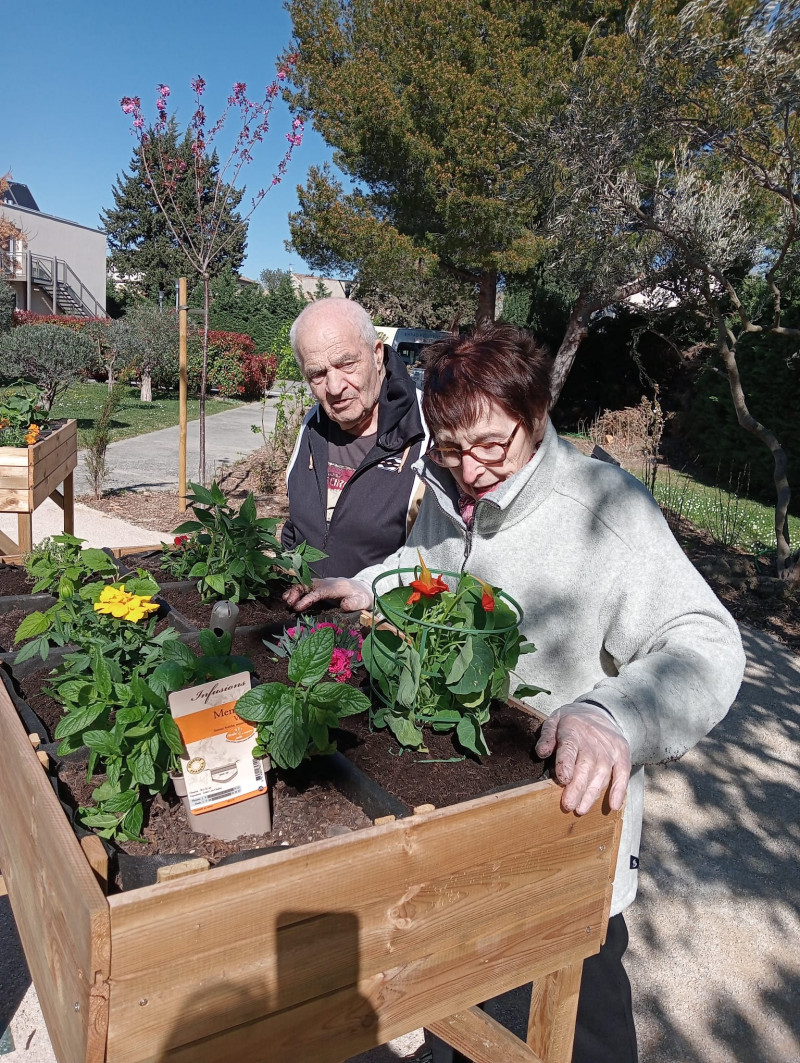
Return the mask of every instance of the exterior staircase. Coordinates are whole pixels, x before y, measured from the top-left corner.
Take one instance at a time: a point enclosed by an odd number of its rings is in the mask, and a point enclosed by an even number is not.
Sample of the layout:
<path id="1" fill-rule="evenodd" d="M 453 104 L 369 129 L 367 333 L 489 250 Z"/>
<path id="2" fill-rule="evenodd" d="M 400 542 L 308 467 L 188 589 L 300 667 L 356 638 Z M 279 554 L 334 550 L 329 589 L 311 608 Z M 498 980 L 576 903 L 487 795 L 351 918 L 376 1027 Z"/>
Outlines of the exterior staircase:
<path id="1" fill-rule="evenodd" d="M 105 317 L 105 310 L 65 260 L 34 254 L 30 256 L 31 283 L 33 287 L 44 293 L 53 305 L 53 312 L 78 317 Z"/>

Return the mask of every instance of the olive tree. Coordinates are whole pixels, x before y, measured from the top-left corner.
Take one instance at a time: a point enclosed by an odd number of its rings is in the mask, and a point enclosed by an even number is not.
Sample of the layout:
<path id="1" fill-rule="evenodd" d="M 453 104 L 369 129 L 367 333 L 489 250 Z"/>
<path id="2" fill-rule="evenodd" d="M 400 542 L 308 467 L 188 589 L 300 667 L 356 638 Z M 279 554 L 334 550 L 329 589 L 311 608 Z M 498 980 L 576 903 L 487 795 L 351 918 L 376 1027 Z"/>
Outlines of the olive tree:
<path id="1" fill-rule="evenodd" d="M 21 325 L 0 336 L 0 376 L 12 379 L 23 379 L 37 385 L 42 390 L 42 403 L 45 409 L 50 410 L 56 398 L 90 370 L 95 352 L 94 344 L 88 337 L 71 329 L 52 324 Z"/>

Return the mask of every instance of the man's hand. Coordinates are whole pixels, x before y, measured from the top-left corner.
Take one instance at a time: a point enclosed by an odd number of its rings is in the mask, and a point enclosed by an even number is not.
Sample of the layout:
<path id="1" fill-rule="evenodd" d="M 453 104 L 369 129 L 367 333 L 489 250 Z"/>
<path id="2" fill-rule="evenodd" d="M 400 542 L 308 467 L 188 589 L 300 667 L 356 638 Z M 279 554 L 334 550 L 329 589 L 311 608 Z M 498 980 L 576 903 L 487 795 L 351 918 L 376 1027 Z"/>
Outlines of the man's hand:
<path id="1" fill-rule="evenodd" d="M 631 772 L 630 750 L 627 741 L 609 714 L 597 707 L 588 704 L 573 703 L 560 707 L 544 722 L 536 750 L 537 755 L 544 758 L 556 750 L 555 770 L 556 781 L 565 787 L 560 804 L 564 811 L 575 811 L 579 816 L 587 813 L 612 779 L 609 801 L 612 809 L 617 810 L 622 806 Z"/>
<path id="2" fill-rule="evenodd" d="M 283 600 L 299 613 L 319 601 L 339 601 L 341 609 L 348 612 L 371 609 L 373 604 L 373 597 L 371 589 L 368 584 L 357 580 L 340 578 L 313 579 L 312 587 L 292 586 L 283 595 Z"/>

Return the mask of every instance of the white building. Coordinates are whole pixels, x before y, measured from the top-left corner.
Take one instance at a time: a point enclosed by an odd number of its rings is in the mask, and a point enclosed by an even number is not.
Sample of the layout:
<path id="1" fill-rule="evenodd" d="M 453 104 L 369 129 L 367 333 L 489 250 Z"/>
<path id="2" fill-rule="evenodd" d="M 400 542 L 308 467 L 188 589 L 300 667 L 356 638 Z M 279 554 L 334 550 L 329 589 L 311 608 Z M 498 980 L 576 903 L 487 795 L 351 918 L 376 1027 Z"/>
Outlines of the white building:
<path id="1" fill-rule="evenodd" d="M 15 293 L 17 308 L 43 314 L 56 314 L 86 317 L 106 316 L 106 235 L 98 230 L 42 213 L 27 186 L 14 181 L 9 181 L 0 195 L 0 218 L 10 223 L 22 236 L 5 240 L 0 257 L 0 274 L 11 286 Z"/>

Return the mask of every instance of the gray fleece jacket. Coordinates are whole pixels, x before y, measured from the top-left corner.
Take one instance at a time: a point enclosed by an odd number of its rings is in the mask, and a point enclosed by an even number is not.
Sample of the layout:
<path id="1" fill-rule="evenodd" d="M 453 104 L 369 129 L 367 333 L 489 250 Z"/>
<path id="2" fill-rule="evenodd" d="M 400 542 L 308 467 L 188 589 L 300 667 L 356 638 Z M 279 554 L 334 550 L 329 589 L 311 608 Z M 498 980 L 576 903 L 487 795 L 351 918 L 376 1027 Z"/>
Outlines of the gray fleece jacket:
<path id="1" fill-rule="evenodd" d="M 695 745 L 724 716 L 739 690 L 745 661 L 737 625 L 682 552 L 649 492 L 633 477 L 615 466 L 582 456 L 572 445 L 560 439 L 550 422 L 542 444 L 532 461 L 476 504 L 472 530 L 467 530 L 456 506 L 458 491 L 451 474 L 423 458 L 415 467 L 427 485 L 420 512 L 406 545 L 380 565 L 361 570 L 356 578 L 371 583 L 385 570 L 416 565 L 418 548 L 431 570 L 467 571 L 508 592 L 523 607 L 522 631 L 538 651 L 521 657 L 516 673 L 520 681 L 541 686 L 553 692 L 527 700 L 545 715 L 570 702 L 591 702 L 610 713 L 629 743 L 634 767 L 629 787 L 610 914 L 621 912 L 635 898 L 644 791 L 644 764 L 675 760 Z"/>

